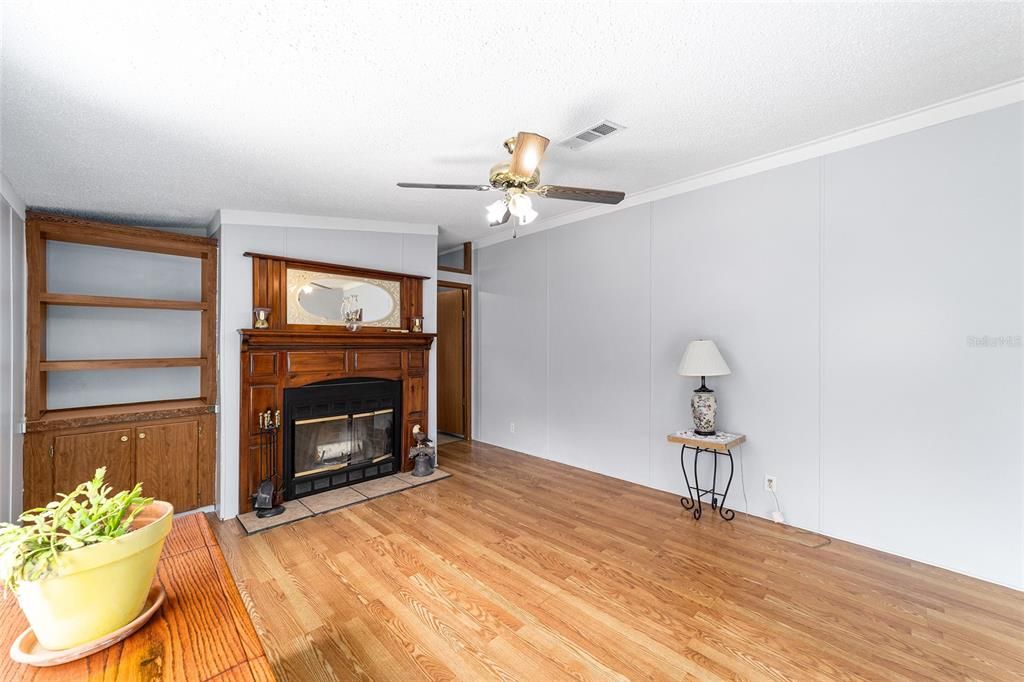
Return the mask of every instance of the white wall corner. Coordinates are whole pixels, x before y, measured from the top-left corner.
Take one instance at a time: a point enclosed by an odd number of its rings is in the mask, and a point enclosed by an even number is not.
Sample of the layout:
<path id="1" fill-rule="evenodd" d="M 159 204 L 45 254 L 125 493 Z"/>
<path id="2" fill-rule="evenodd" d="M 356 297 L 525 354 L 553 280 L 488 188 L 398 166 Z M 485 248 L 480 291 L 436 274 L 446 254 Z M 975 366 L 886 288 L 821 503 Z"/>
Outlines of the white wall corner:
<path id="1" fill-rule="evenodd" d="M 541 219 L 526 227 L 504 228 L 495 233 L 473 241 L 473 249 L 479 249 L 512 239 L 514 233 L 520 237 L 647 203 L 748 176 L 776 168 L 809 160 L 997 108 L 1024 101 L 1024 79 L 1014 80 L 849 130 L 700 174 L 629 194 L 618 205 L 594 205 L 547 219 Z"/>
<path id="2" fill-rule="evenodd" d="M 6 199 L 13 210 L 24 220 L 26 216 L 26 205 L 20 194 L 16 191 L 6 175 L 0 174 L 0 193 Z"/>
<path id="3" fill-rule="evenodd" d="M 219 225 L 227 224 L 249 226 L 297 228 L 355 231 L 387 232 L 407 234 L 438 235 L 438 224 L 415 223 L 358 218 L 296 214 L 230 209 L 220 209 L 215 219 Z"/>
<path id="4" fill-rule="evenodd" d="M 222 223 L 221 218 L 221 211 L 218 210 L 206 227 L 206 235 L 210 238 L 219 232 Z"/>

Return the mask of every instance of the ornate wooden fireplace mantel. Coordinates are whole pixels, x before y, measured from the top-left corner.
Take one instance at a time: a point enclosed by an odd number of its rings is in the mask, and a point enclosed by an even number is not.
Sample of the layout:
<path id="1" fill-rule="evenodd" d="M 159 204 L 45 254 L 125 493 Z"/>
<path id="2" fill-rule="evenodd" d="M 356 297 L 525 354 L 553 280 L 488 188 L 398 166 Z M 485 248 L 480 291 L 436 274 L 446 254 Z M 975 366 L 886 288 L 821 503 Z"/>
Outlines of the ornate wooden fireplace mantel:
<path id="1" fill-rule="evenodd" d="M 429 408 L 428 383 L 428 356 L 435 334 L 408 332 L 414 318 L 423 317 L 422 281 L 425 277 L 254 254 L 245 254 L 253 258 L 253 308 L 269 308 L 268 329 L 240 329 L 241 343 L 240 507 L 242 512 L 251 511 L 251 498 L 263 474 L 256 465 L 260 442 L 260 413 L 284 409 L 284 390 L 330 380 L 364 378 L 401 381 L 401 434 L 399 450 L 401 471 L 409 471 L 412 465 L 408 453 L 413 441 L 412 430 L 416 424 L 426 429 Z M 289 324 L 288 306 L 296 304 L 295 272 L 290 291 L 288 270 L 321 273 L 326 277 L 365 278 L 382 283 L 399 296 L 397 326 L 365 326 L 357 331 L 349 331 L 338 322 L 323 320 L 318 324 Z M 276 471 L 284 472 L 282 439 L 276 439 Z M 396 319 L 392 316 L 385 322 L 394 323 Z"/>

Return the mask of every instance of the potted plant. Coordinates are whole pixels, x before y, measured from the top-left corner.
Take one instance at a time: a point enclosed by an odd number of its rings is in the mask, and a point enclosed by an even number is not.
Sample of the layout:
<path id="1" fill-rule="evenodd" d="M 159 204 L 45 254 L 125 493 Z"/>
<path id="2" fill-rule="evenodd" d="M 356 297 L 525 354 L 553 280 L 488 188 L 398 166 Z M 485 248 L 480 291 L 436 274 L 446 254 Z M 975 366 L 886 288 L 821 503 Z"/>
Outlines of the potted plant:
<path id="1" fill-rule="evenodd" d="M 92 479 L 43 508 L 28 510 L 18 518 L 22 525 L 0 524 L 0 576 L 5 588 L 15 594 L 40 644 L 50 650 L 68 649 L 98 639 L 132 622 L 142 611 L 172 519 L 173 505 L 143 497 L 141 483 L 131 490 L 111 494 L 112 488 L 104 483 L 105 468 L 99 468 Z"/>

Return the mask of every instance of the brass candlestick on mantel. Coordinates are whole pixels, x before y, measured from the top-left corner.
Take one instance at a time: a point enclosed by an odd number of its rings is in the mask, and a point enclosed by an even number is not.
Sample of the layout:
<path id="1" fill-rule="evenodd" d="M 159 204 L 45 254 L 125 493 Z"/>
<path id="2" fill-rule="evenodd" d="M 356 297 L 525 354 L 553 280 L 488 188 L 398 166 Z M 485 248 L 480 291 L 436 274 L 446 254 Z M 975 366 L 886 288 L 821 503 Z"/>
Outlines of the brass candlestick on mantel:
<path id="1" fill-rule="evenodd" d="M 253 327 L 256 329 L 265 329 L 269 327 L 268 318 L 271 312 L 270 308 L 258 307 L 253 309 L 254 318 L 254 323 Z"/>

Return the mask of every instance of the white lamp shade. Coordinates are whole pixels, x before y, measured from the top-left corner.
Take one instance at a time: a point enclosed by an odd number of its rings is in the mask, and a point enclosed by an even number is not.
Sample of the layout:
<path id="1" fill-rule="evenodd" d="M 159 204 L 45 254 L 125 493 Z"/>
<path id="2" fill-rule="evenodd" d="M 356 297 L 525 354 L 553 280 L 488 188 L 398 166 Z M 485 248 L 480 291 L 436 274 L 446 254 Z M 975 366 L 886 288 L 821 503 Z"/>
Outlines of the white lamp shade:
<path id="1" fill-rule="evenodd" d="M 679 365 L 678 374 L 684 376 L 714 376 L 729 375 L 731 371 L 714 342 L 710 340 L 695 340 L 690 342 L 685 350 Z"/>

